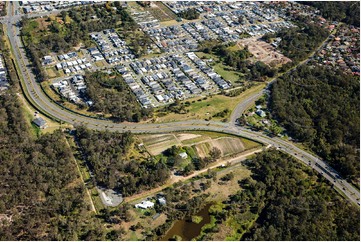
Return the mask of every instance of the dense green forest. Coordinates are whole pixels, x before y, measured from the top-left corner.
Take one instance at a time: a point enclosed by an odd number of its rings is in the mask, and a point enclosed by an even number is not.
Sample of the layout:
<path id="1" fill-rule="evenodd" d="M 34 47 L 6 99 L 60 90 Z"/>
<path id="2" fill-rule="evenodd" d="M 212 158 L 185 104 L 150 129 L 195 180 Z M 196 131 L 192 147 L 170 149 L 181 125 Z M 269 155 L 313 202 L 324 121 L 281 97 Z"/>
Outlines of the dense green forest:
<path id="1" fill-rule="evenodd" d="M 101 112 L 104 114 L 111 114 L 114 121 L 121 122 L 125 121 L 138 122 L 152 116 L 152 108 L 142 108 L 138 102 L 135 96 L 119 74 L 109 74 L 102 72 L 94 72 L 92 73 L 86 73 L 85 80 L 87 84 L 87 96 L 95 103 L 90 108 L 91 111 Z"/>
<path id="2" fill-rule="evenodd" d="M 328 35 L 328 33 L 326 29 L 315 24 L 299 22 L 299 27 L 281 30 L 280 32 L 276 33 L 271 33 L 265 34 L 262 38 L 268 43 L 272 38 L 279 37 L 281 38 L 281 42 L 280 42 L 278 47 L 284 55 L 290 58 L 294 62 L 285 64 L 283 69 L 285 70 L 291 66 L 305 59 L 325 40 Z"/>
<path id="3" fill-rule="evenodd" d="M 299 1 L 299 3 L 307 5 L 312 6 L 320 10 L 321 15 L 331 20 L 337 21 L 341 21 L 355 26 L 360 27 L 360 1 Z"/>
<path id="4" fill-rule="evenodd" d="M 213 227 L 209 228 L 200 240 L 209 240 L 215 238 L 222 240 L 226 238 L 214 236 L 225 236 L 232 240 L 261 240 L 286 241 L 296 240 L 300 241 L 307 240 L 349 240 L 360 241 L 360 226 L 359 211 L 356 205 L 348 203 L 333 190 L 323 178 L 288 155 L 275 150 L 271 150 L 259 154 L 244 163 L 252 170 L 253 176 L 240 181 L 241 190 L 236 194 L 231 196 L 223 204 L 223 208 L 216 211 L 209 211 L 216 220 Z"/>
<path id="5" fill-rule="evenodd" d="M 35 139 L 29 130 L 29 124 L 25 121 L 22 110 L 15 93 L 8 92 L 0 95 L 0 168 L 1 172 L 0 179 L 0 240 L 104 240 L 105 233 L 99 221 L 91 214 L 89 206 L 86 202 L 85 197 L 84 186 L 80 179 L 70 148 L 68 148 L 64 134 L 57 130 L 52 134 L 46 134 Z"/>
<path id="6" fill-rule="evenodd" d="M 344 176 L 354 181 L 358 181 L 360 175 L 359 171 L 360 167 L 359 159 L 360 125 L 360 83 L 357 77 L 346 75 L 341 72 L 331 70 L 325 67 L 314 67 L 303 65 L 290 74 L 284 75 L 271 87 L 270 106 L 273 117 L 277 119 L 287 130 L 290 136 L 304 143 L 326 160 L 337 170 Z"/>
<path id="7" fill-rule="evenodd" d="M 146 160 L 137 160 L 129 155 L 130 150 L 134 148 L 134 139 L 132 134 L 128 132 L 123 134 L 118 132 L 100 131 L 92 131 L 82 126 L 77 127 L 76 138 L 81 150 L 95 175 L 96 184 L 120 191 L 125 197 L 141 191 L 155 187 L 164 183 L 169 177 L 170 173 L 166 165 L 161 162 L 157 162 L 152 159 Z"/>
<path id="8" fill-rule="evenodd" d="M 195 8 L 191 8 L 186 10 L 185 10 L 179 13 L 178 12 L 178 16 L 185 19 L 190 20 L 198 19 L 200 15 L 200 14 Z"/>
<path id="9" fill-rule="evenodd" d="M 121 5 L 119 1 L 98 4 L 90 5 L 78 8 L 73 8 L 67 11 L 62 11 L 58 17 L 50 17 L 45 21 L 48 23 L 47 27 L 41 27 L 36 19 L 22 18 L 21 36 L 29 57 L 34 62 L 34 72 L 41 81 L 46 77 L 41 65 L 41 58 L 50 52 L 65 53 L 69 51 L 81 42 L 86 45 L 90 43 L 90 38 L 89 33 L 103 30 L 109 28 L 119 28 L 124 31 L 130 31 L 135 30 L 138 26 L 136 23 Z"/>

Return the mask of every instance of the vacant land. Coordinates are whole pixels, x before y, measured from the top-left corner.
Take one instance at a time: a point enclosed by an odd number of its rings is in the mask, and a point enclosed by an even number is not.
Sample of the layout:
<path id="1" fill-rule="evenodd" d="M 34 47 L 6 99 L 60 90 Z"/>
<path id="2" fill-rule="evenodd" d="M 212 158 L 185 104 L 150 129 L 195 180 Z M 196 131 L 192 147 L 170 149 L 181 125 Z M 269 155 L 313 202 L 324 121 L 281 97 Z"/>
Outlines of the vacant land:
<path id="1" fill-rule="evenodd" d="M 192 104 L 188 108 L 187 106 L 188 114 L 183 114 L 169 113 L 164 116 L 160 117 L 159 113 L 155 113 L 155 122 L 159 123 L 193 119 L 207 119 L 211 118 L 215 114 L 227 108 L 232 110 L 236 107 L 238 103 L 247 98 L 253 94 L 258 92 L 264 88 L 265 84 L 263 83 L 256 86 L 251 87 L 239 95 L 235 97 L 230 97 L 222 95 L 217 95 L 209 96 L 205 101 L 203 97 L 199 97 L 186 100 Z M 218 117 L 213 118 L 215 120 L 220 120 L 225 118 L 229 118 L 230 113 L 223 118 Z"/>
<path id="2" fill-rule="evenodd" d="M 169 148 L 174 145 L 179 145 L 181 144 L 179 140 L 172 134 L 168 135 L 158 135 L 144 136 L 140 136 L 140 138 L 143 142 L 146 148 L 151 155 L 157 155 L 161 153 L 168 148 Z"/>
<path id="3" fill-rule="evenodd" d="M 55 69 L 54 67 L 49 67 L 51 68 L 46 68 L 46 72 L 48 77 L 51 78 L 59 77 L 59 75 Z"/>
<path id="4" fill-rule="evenodd" d="M 270 45 L 270 44 L 260 40 L 256 37 L 252 37 L 254 38 L 248 38 L 240 40 L 237 45 L 242 49 L 246 46 L 248 46 L 248 50 L 253 54 L 253 58 L 257 61 L 261 61 L 271 66 L 276 66 L 284 64 L 292 61 L 276 50 L 276 48 Z"/>
<path id="5" fill-rule="evenodd" d="M 175 19 L 177 16 L 166 6 L 161 2 L 151 2 L 150 7 L 150 8 L 145 9 L 147 10 L 156 18 L 160 20 L 158 21 L 164 22 L 162 21 L 167 21 Z"/>
<path id="6" fill-rule="evenodd" d="M 246 150 L 258 147 L 259 145 L 258 143 L 235 136 L 229 136 L 217 133 L 207 132 L 203 133 L 193 133 L 177 133 L 171 134 L 149 135 L 142 135 L 138 136 L 143 143 L 145 147 L 151 155 L 156 155 L 160 154 L 167 149 L 174 145 L 179 146 L 190 146 L 194 148 L 197 152 L 199 157 L 204 157 L 209 156 L 209 151 L 214 147 L 220 149 L 222 156 L 227 156 L 237 154 Z"/>
<path id="7" fill-rule="evenodd" d="M 196 54 L 199 58 L 204 59 L 212 59 L 212 61 L 208 63 L 213 67 L 214 70 L 226 80 L 231 82 L 233 86 L 239 86 L 239 84 L 243 78 L 243 74 L 240 72 L 232 70 L 232 67 L 227 66 L 223 64 L 219 57 L 213 54 L 209 54 L 201 52 L 196 52 Z M 239 49 L 237 45 L 234 45 L 237 47 L 230 47 L 230 49 L 233 48 Z"/>

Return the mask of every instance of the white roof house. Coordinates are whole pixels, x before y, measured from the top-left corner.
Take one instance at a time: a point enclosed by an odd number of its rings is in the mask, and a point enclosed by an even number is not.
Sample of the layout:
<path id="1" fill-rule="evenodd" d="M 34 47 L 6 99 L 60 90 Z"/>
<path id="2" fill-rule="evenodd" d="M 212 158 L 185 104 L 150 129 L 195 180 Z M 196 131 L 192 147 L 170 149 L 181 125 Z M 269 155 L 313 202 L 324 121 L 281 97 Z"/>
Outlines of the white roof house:
<path id="1" fill-rule="evenodd" d="M 154 207 L 154 203 L 149 201 L 142 201 L 142 202 L 135 205 L 135 208 L 139 208 L 143 209 L 152 208 Z"/>
<path id="2" fill-rule="evenodd" d="M 188 156 L 186 152 L 183 152 L 178 155 L 183 159 L 186 159 Z"/>

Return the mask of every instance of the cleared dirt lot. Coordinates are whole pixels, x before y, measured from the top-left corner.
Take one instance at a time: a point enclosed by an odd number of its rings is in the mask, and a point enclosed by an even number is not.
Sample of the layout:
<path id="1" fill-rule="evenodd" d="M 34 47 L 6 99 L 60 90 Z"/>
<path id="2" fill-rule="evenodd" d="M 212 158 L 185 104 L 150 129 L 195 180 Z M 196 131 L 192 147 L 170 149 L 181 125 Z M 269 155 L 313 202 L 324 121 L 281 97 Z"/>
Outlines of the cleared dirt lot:
<path id="1" fill-rule="evenodd" d="M 140 136 L 140 138 L 144 144 L 144 145 L 148 151 L 151 155 L 157 155 L 174 145 L 181 145 L 181 143 L 176 137 L 174 134 L 166 134 L 162 135 L 150 135 L 146 136 L 144 135 Z"/>
<path id="2" fill-rule="evenodd" d="M 194 145 L 200 157 L 204 157 L 209 155 L 210 150 L 214 147 L 218 148 L 221 152 L 222 156 L 226 156 L 236 154 L 241 152 L 245 150 L 245 148 L 243 142 L 238 138 L 225 137 L 221 137 L 221 138 L 211 140 Z"/>
<path id="3" fill-rule="evenodd" d="M 236 137 L 222 137 L 221 133 L 217 138 L 217 135 L 198 134 L 188 133 L 177 133 L 175 134 L 144 135 L 140 135 L 139 137 L 148 151 L 152 155 L 157 155 L 174 145 L 183 146 L 190 146 L 194 147 L 197 152 L 199 157 L 204 157 L 209 156 L 209 151 L 214 147 L 220 149 L 222 156 L 227 156 L 235 154 L 240 153 L 250 148 L 253 148 L 257 146 L 257 143 L 252 142 L 247 140 L 244 143 L 243 139 Z M 247 144 L 250 142 L 253 144 Z"/>
<path id="4" fill-rule="evenodd" d="M 252 37 L 254 38 L 249 38 L 240 40 L 237 44 L 242 50 L 245 46 L 248 46 L 249 51 L 253 54 L 255 60 L 264 62 L 265 63 L 271 66 L 275 66 L 285 64 L 283 63 L 291 62 L 291 60 L 276 50 L 276 48 L 266 42 L 261 40 L 260 41 L 258 37 Z"/>

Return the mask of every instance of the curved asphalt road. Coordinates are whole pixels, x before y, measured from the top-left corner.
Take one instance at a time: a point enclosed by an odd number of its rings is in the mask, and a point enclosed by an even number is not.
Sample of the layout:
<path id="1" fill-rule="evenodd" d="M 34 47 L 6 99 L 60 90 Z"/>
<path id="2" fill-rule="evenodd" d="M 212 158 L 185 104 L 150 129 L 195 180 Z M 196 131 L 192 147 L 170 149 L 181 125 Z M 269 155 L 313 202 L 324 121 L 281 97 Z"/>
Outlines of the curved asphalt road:
<path id="1" fill-rule="evenodd" d="M 117 123 L 107 120 L 99 120 L 94 118 L 86 117 L 65 110 L 47 98 L 37 83 L 28 66 L 29 64 L 23 49 L 19 34 L 19 29 L 15 24 L 20 20 L 20 16 L 14 16 L 15 11 L 12 12 L 12 8 L 8 7 L 8 16 L 1 21 L 5 25 L 7 32 L 20 73 L 24 79 L 24 89 L 40 111 L 45 112 L 65 122 L 72 124 L 84 123 L 88 128 L 99 130 L 103 130 L 107 129 L 111 131 L 130 131 L 134 133 L 162 133 L 178 131 L 201 130 L 229 133 L 251 139 L 262 143 L 266 145 L 271 145 L 297 158 L 317 171 L 328 180 L 333 183 L 336 190 L 346 197 L 355 204 L 359 204 L 359 191 L 342 179 L 334 178 L 339 175 L 330 167 L 318 157 L 306 151 L 300 149 L 293 144 L 276 137 L 271 138 L 262 133 L 249 130 L 235 125 L 235 120 L 248 106 L 262 95 L 263 91 L 255 94 L 244 102 L 238 105 L 236 109 L 232 114 L 231 123 L 216 122 L 212 121 L 208 122 L 200 120 L 192 120 L 158 124 Z M 17 3 L 12 7 L 18 8 Z"/>

